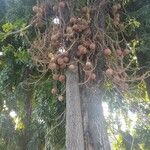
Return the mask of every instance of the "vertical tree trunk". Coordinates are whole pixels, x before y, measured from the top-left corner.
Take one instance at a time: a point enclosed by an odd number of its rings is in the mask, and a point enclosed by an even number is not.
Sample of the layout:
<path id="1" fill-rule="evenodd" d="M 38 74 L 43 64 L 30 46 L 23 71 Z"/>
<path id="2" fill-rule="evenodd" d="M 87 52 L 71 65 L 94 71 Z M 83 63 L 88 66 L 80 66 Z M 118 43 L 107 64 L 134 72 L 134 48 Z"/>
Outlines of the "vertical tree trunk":
<path id="1" fill-rule="evenodd" d="M 25 107 L 24 105 L 25 113 L 24 123 L 25 127 L 24 132 L 22 139 L 23 137 L 23 145 L 22 150 L 28 150 L 28 146 L 30 139 L 30 127 L 31 123 L 32 107 L 32 91 L 30 89 L 26 90 L 28 89 L 24 89 L 24 93 L 25 99 L 24 98 L 25 102 L 24 103 Z"/>
<path id="2" fill-rule="evenodd" d="M 87 87 L 85 85 L 82 89 L 82 93 L 81 90 L 79 93 L 78 79 L 78 75 L 77 73 L 73 74 L 69 72 L 70 73 L 67 73 L 66 96 L 67 109 L 66 112 L 66 146 L 67 150 L 110 150 L 110 146 L 105 125 L 105 120 L 103 114 L 102 103 L 102 99 L 103 95 L 101 90 L 95 85 Z M 82 115 L 83 119 L 82 121 L 81 114 L 81 107 L 80 100 L 82 104 Z M 83 139 L 83 135 L 84 137 L 84 142 Z M 83 126 L 82 128 L 82 124 L 83 122 Z M 84 127 L 84 131 L 83 133 L 83 129 Z M 79 98 L 81 97 L 82 99 Z"/>
<path id="3" fill-rule="evenodd" d="M 93 84 L 88 87 L 84 86 L 79 90 L 79 79 L 82 75 L 80 77 L 78 73 L 67 72 L 66 91 L 66 142 L 66 146 L 67 150 L 110 150 L 110 146 L 105 125 L 105 120 L 103 115 L 102 104 L 102 91 L 95 85 L 97 84 Z M 100 7 L 100 12 L 93 14 L 93 22 L 97 24 L 99 28 L 103 29 L 104 27 L 104 16 L 105 14 L 104 9 L 105 1 L 100 0 L 96 0 L 94 3 L 95 6 L 99 6 L 102 1 L 102 3 Z M 99 77 L 102 72 L 100 69 L 102 67 L 102 63 L 100 62 L 101 66 L 96 68 L 99 73 L 100 71 Z M 92 28 L 94 35 L 97 29 L 95 29 L 95 24 L 93 24 L 91 28 Z M 81 111 L 81 107 L 82 105 L 82 109 Z M 81 113 L 82 111 L 82 115 L 81 117 Z"/>
<path id="4" fill-rule="evenodd" d="M 84 130 L 85 144 L 86 150 L 110 150 L 110 146 L 105 125 L 106 125 L 105 120 L 103 114 L 102 103 L 102 99 L 103 95 L 101 90 L 95 85 L 94 86 L 84 87 L 82 90 L 83 109 Z"/>
<path id="5" fill-rule="evenodd" d="M 21 80 L 23 84 L 22 83 L 21 91 L 23 96 L 24 108 L 25 115 L 23 119 L 24 125 L 24 130 L 22 136 L 20 140 L 21 140 L 21 149 L 24 150 L 28 150 L 28 146 L 31 136 L 30 129 L 32 113 L 32 95 L 33 93 L 32 88 L 29 84 L 24 82 L 29 76 L 30 75 L 30 71 L 29 68 L 23 68 L 22 73 Z"/>
<path id="6" fill-rule="evenodd" d="M 30 140 L 30 129 L 31 121 L 32 107 L 32 92 L 33 91 L 29 90 L 26 92 L 26 96 L 25 107 L 26 112 L 25 125 L 26 123 L 25 128 L 25 138 L 26 136 L 25 141 L 27 147 Z"/>
<path id="7" fill-rule="evenodd" d="M 66 78 L 67 76 L 66 83 L 66 149 L 69 150 L 84 150 L 84 144 L 83 133 L 82 118 L 81 111 L 80 96 L 78 82 L 79 84 L 79 77 L 78 72 L 67 72 Z"/>

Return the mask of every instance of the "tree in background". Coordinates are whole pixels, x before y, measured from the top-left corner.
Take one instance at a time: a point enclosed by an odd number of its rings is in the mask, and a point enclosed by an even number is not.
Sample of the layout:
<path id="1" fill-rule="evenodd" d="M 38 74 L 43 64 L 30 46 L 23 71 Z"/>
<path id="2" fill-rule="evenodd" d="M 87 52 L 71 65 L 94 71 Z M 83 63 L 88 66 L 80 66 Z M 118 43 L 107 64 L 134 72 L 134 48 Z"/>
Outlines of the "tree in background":
<path id="1" fill-rule="evenodd" d="M 1 103 L 1 130 L 3 131 L 1 135 L 1 148 L 4 149 L 15 149 L 13 150 L 22 149 L 28 150 L 35 149 L 43 149 L 47 144 L 49 148 L 53 146 L 57 143 L 56 148 L 63 147 L 64 136 L 57 137 L 53 135 L 60 134 L 60 132 L 63 136 L 64 130 L 62 129 L 65 121 L 62 121 L 64 117 L 63 110 L 64 112 L 64 105 L 60 106 L 59 102 L 55 101 L 54 100 L 49 91 L 51 89 L 51 85 L 50 81 L 51 77 L 47 75 L 42 78 L 40 74 L 38 74 L 33 64 L 32 63 L 27 51 L 29 47 L 28 40 L 24 34 L 13 34 L 6 36 L 11 32 L 15 32 L 21 28 L 24 28 L 32 14 L 31 12 L 33 3 L 35 3 L 35 1 L 17 1 L 11 1 L 11 3 L 7 1 L 6 9 L 5 13 L 3 7 L 2 10 L 3 14 L 5 14 L 1 23 L 1 51 L 3 52 L 3 56 L 1 56 L 1 70 L 0 75 L 1 81 L 0 85 L 1 91 L 0 93 L 1 97 L 0 101 Z M 11 111 L 16 112 L 17 117 L 12 119 L 9 114 Z M 56 126 L 57 122 L 58 123 L 63 126 Z M 61 138 L 62 143 L 55 142 L 58 140 L 59 142 Z M 35 36 L 33 32 L 33 37 L 31 39 Z M 55 129 L 52 130 L 53 126 Z M 49 134 L 49 129 L 51 131 Z"/>

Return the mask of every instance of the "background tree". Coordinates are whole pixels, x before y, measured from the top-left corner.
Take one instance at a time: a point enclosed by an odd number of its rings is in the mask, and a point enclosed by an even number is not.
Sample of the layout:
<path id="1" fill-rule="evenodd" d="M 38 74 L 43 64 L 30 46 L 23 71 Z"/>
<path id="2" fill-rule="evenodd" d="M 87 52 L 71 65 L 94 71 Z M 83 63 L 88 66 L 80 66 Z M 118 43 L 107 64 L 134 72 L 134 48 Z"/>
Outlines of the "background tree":
<path id="1" fill-rule="evenodd" d="M 8 128 L 10 127 L 3 125 L 4 120 L 3 118 L 4 114 L 10 121 L 10 123 L 13 135 L 14 138 L 11 138 L 9 133 L 5 133 L 1 135 L 3 149 L 20 149 L 42 149 L 47 145 L 47 147 L 51 147 L 57 144 L 56 150 L 61 145 L 63 148 L 62 143 L 55 142 L 57 141 L 55 140 L 64 139 L 63 136 L 59 136 L 59 139 L 52 135 L 58 134 L 63 135 L 64 131 L 60 125 L 64 124 L 64 121 L 60 120 L 60 118 L 63 118 L 63 105 L 60 106 L 59 102 L 54 102 L 49 91 L 51 88 L 51 84 L 49 81 L 51 77 L 47 75 L 43 79 L 37 72 L 34 66 L 31 62 L 30 57 L 27 52 L 28 47 L 29 48 L 27 40 L 25 34 L 21 35 L 22 36 L 15 34 L 4 38 L 3 36 L 10 32 L 14 32 L 24 27 L 28 20 L 32 16 L 31 9 L 32 11 L 32 6 L 35 1 L 26 2 L 20 1 L 7 2 L 7 9 L 3 18 L 1 34 L 1 51 L 3 52 L 3 56 L 1 56 L 1 75 L 0 73 L 1 81 L 0 85 L 1 89 L 1 113 L 2 117 L 1 119 L 2 123 L 1 130 L 9 132 Z M 9 112 L 14 111 L 18 114 L 14 119 L 10 118 Z M 43 82 L 38 82 L 38 80 L 41 78 Z M 56 123 L 61 124 L 57 126 Z M 5 10 L 2 8 L 3 12 Z M 7 143 L 7 138 L 9 139 Z M 43 89 L 40 88 L 43 86 Z M 40 94 L 38 93 L 43 92 Z M 48 131 L 53 130 L 50 132 Z M 58 109 L 59 107 L 59 113 Z"/>

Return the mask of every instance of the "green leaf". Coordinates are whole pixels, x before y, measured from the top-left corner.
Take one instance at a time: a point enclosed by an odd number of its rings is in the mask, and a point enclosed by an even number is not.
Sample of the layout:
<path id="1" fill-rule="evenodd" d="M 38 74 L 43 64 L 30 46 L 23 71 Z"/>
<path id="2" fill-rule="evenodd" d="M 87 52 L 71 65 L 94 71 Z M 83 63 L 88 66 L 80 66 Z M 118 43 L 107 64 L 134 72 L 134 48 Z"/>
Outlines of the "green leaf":
<path id="1" fill-rule="evenodd" d="M 13 27 L 12 23 L 7 23 L 2 26 L 3 31 L 7 33 L 13 30 L 14 29 L 14 25 Z"/>

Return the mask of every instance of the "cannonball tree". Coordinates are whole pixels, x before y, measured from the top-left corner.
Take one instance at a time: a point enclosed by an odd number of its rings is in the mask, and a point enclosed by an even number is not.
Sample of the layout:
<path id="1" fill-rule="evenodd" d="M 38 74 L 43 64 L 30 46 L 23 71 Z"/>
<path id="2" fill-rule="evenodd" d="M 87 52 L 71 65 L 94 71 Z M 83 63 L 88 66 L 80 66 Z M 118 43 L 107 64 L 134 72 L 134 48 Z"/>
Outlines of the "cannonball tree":
<path id="1" fill-rule="evenodd" d="M 114 3 L 108 0 L 84 0 L 80 1 L 66 0 L 55 1 L 38 3 L 38 4 L 32 8 L 35 13 L 32 23 L 36 33 L 36 37 L 29 50 L 33 61 L 37 66 L 38 70 L 43 73 L 50 72 L 52 73 L 53 85 L 51 92 L 58 100 L 62 102 L 66 99 L 66 149 L 69 150 L 109 150 L 110 148 L 106 126 L 102 108 L 102 102 L 105 92 L 104 86 L 107 81 L 122 95 L 129 91 L 131 87 L 139 81 L 143 80 L 148 77 L 149 72 L 147 72 L 142 75 L 138 75 L 139 68 L 133 58 L 132 50 L 129 49 L 128 42 L 124 33 L 128 26 L 124 9 L 123 4 L 118 3 Z"/>

